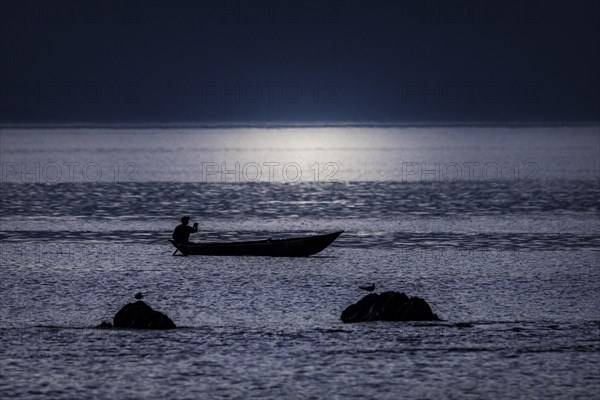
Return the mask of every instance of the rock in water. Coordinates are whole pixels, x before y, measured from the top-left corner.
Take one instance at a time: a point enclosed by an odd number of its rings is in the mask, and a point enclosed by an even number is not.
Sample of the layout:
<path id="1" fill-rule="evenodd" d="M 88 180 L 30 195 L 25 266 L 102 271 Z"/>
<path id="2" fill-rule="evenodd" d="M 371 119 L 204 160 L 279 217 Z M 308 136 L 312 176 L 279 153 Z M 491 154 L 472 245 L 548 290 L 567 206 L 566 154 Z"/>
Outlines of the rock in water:
<path id="1" fill-rule="evenodd" d="M 389 291 L 378 294 L 368 294 L 356 303 L 351 305 L 344 310 L 341 315 L 341 320 L 345 323 L 363 322 L 372 321 L 412 321 L 439 320 L 436 314 L 434 314 L 426 301 L 418 297 L 410 297 L 403 293 Z"/>
<path id="2" fill-rule="evenodd" d="M 141 300 L 140 300 L 133 303 L 130 303 L 121 308 L 114 317 L 113 324 L 115 328 L 151 329 L 172 329 L 177 327 L 169 317 L 162 313 L 154 310 Z"/>
<path id="3" fill-rule="evenodd" d="M 96 327 L 96 328 L 103 329 L 109 329 L 113 328 L 112 324 L 110 322 L 104 321 L 102 323 L 97 326 Z"/>

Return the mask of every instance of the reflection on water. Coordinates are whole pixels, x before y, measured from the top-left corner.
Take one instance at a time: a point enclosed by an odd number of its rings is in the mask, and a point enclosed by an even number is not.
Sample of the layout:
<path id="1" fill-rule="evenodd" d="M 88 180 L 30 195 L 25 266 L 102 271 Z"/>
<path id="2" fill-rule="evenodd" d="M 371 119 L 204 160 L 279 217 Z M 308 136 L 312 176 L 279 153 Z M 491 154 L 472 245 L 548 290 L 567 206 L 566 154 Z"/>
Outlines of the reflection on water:
<path id="1" fill-rule="evenodd" d="M 375 218 L 384 219 L 405 216 L 505 215 L 528 214 L 597 213 L 600 209 L 600 187 L 588 181 L 569 180 L 520 184 L 493 182 L 420 183 L 374 182 L 282 184 L 268 183 L 244 184 L 228 183 L 98 183 L 76 184 L 72 183 L 54 184 L 2 184 L 0 204 L 6 215 L 41 216 L 139 217 L 190 214 L 197 216 L 242 219 L 254 217 L 271 218 L 315 217 L 326 218 Z"/>
<path id="2" fill-rule="evenodd" d="M 392 249 L 340 249 L 332 257 L 303 259 L 171 257 L 158 245 L 136 245 L 126 248 L 104 244 L 120 254 L 98 251 L 63 259 L 23 256 L 17 265 L 13 253 L 6 255 L 0 287 L 2 382 L 0 392 L 5 396 L 47 397 L 130 397 L 166 398 L 177 385 L 177 396 L 195 398 L 251 395 L 266 398 L 287 398 L 291 392 L 299 397 L 398 398 L 397 385 L 408 385 L 401 393 L 410 399 L 426 396 L 459 397 L 469 392 L 475 396 L 518 397 L 525 391 L 536 397 L 553 396 L 559 392 L 593 397 L 599 387 L 595 377 L 599 351 L 597 310 L 600 279 L 596 251 L 557 252 L 455 251 L 396 251 Z M 357 285 L 373 280 L 384 290 L 400 290 L 425 297 L 444 321 L 440 323 L 383 323 L 344 325 L 338 318 L 343 308 L 364 295 Z M 183 329 L 166 332 L 99 331 L 88 328 L 108 319 L 139 290 L 145 292 L 149 305 L 168 314 Z M 539 374 L 540 369 L 551 372 L 552 378 Z"/>
<path id="3" fill-rule="evenodd" d="M 58 183 L 63 182 L 142 182 L 146 181 L 181 182 L 282 182 L 391 181 L 410 182 L 497 181 L 528 182 L 532 180 L 559 179 L 595 180 L 600 176 L 597 160 L 600 141 L 597 127 L 515 128 L 456 127 L 452 128 L 393 128 L 231 129 L 120 129 L 2 130 L 0 134 L 2 143 L 2 182 Z"/>
<path id="4" fill-rule="evenodd" d="M 325 128 L 302 130 L 126 130 L 2 131 L 0 203 L 0 398 L 173 398 L 310 398 L 592 398 L 600 392 L 597 370 L 599 359 L 600 250 L 598 144 L 597 128 L 482 128 L 374 129 Z M 285 237 L 343 230 L 347 231 L 318 256 L 300 259 L 248 257 L 173 257 L 168 238 L 184 213 L 201 224 L 194 241 L 222 241 Z M 345 325 L 338 319 L 343 308 L 363 295 L 358 285 L 374 281 L 381 290 L 397 290 L 424 297 L 443 321 L 436 323 L 380 323 Z M 89 328 L 108 319 L 138 291 L 145 292 L 149 305 L 168 314 L 182 329 L 166 332 L 101 331 Z"/>

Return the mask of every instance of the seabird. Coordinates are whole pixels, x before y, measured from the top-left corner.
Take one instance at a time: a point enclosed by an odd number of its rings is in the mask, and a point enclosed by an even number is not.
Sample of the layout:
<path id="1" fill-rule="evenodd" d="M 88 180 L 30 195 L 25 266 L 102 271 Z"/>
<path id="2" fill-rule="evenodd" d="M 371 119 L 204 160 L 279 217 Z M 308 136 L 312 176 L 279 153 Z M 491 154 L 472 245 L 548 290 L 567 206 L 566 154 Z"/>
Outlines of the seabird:
<path id="1" fill-rule="evenodd" d="M 375 285 L 376 284 L 372 283 L 368 285 L 363 285 L 359 286 L 359 288 L 366 291 L 371 292 L 375 290 Z"/>
<path id="2" fill-rule="evenodd" d="M 139 292 L 135 294 L 134 298 L 137 300 L 141 300 L 144 296 L 142 292 Z"/>

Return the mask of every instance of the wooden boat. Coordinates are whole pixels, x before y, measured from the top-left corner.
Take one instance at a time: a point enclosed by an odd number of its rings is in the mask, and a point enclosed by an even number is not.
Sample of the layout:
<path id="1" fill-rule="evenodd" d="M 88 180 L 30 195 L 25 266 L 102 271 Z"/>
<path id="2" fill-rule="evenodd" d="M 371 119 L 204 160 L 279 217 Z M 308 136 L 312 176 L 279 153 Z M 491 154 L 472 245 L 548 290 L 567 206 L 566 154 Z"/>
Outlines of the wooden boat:
<path id="1" fill-rule="evenodd" d="M 313 236 L 282 239 L 270 239 L 254 241 L 223 243 L 197 243 L 179 244 L 169 240 L 177 249 L 174 254 L 178 251 L 185 255 L 230 256 L 261 256 L 284 257 L 306 257 L 316 254 L 328 247 L 343 231 L 339 231 L 333 233 Z"/>

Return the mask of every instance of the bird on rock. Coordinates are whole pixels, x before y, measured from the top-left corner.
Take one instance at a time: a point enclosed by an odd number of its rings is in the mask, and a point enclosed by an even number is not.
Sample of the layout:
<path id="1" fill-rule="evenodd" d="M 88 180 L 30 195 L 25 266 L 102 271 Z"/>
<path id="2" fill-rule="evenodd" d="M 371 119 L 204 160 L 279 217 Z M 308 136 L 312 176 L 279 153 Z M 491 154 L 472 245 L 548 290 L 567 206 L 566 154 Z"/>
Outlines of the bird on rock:
<path id="1" fill-rule="evenodd" d="M 364 285 L 359 286 L 359 288 L 366 291 L 371 292 L 375 290 L 375 285 L 374 283 L 370 283 L 372 284 Z"/>

